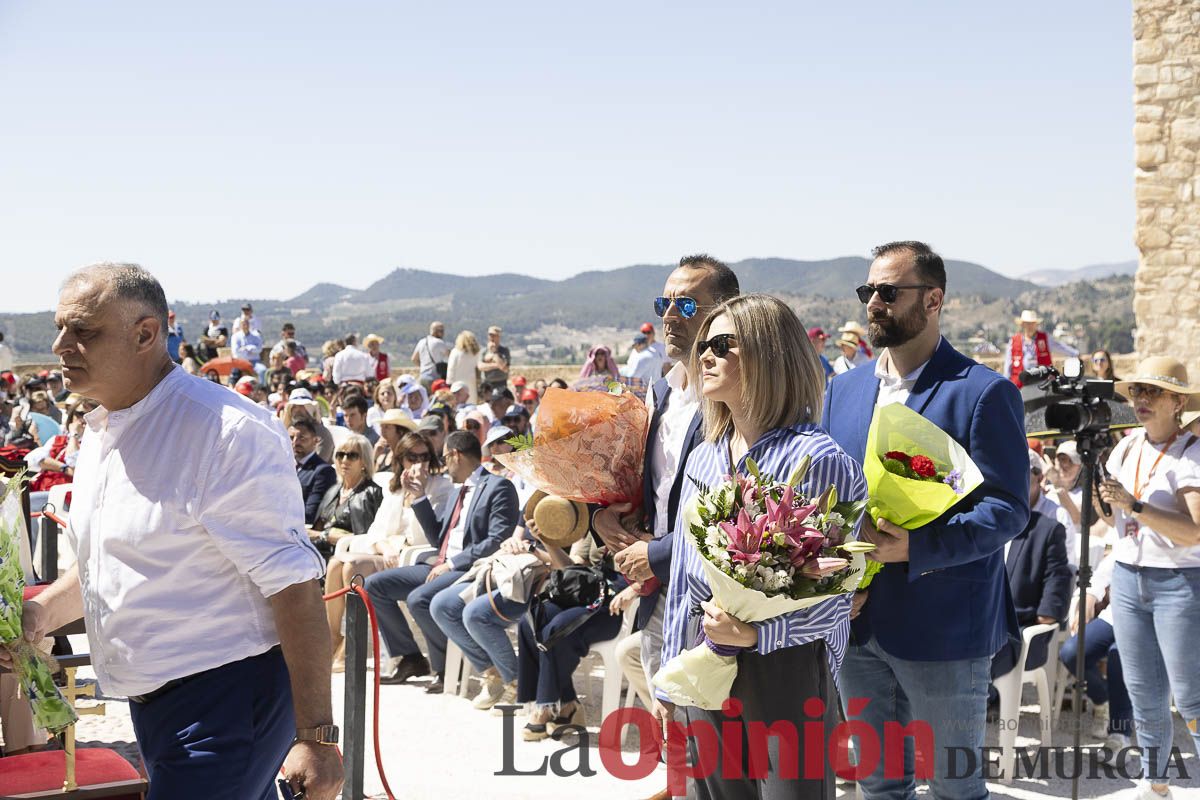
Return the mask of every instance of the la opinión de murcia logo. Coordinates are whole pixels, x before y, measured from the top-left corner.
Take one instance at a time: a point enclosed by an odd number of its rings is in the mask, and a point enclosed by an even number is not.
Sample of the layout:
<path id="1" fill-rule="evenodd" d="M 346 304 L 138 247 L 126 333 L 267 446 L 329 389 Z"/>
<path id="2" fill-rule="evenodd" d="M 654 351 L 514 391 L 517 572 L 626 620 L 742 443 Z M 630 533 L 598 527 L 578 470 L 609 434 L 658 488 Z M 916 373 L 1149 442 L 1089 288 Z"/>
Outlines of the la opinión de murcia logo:
<path id="1" fill-rule="evenodd" d="M 766 778 L 773 749 L 778 754 L 778 773 L 784 780 L 824 778 L 827 768 L 841 778 L 858 781 L 876 772 L 882 760 L 884 778 L 904 778 L 905 747 L 912 747 L 915 780 L 930 780 L 937 765 L 951 778 L 963 778 L 981 771 L 987 781 L 1006 777 L 999 747 L 982 747 L 978 751 L 962 747 L 942 748 L 940 759 L 931 726 L 921 719 L 907 725 L 885 722 L 883 741 L 866 721 L 856 719 L 871 701 L 864 698 L 852 698 L 846 706 L 850 718 L 827 731 L 823 719 L 827 705 L 819 698 L 808 698 L 802 709 L 812 719 L 797 725 L 788 719 L 772 723 L 740 721 L 742 702 L 732 697 L 721 706 L 726 719 L 718 726 L 704 720 L 669 723 L 666 747 L 660 745 L 659 723 L 650 712 L 639 708 L 620 708 L 603 719 L 597 742 L 602 768 L 622 780 L 641 780 L 651 775 L 662 760 L 667 764 L 668 788 L 675 795 L 685 794 L 687 778 L 704 778 L 717 774 L 726 779 Z M 1013 778 L 1047 779 L 1140 779 L 1148 771 L 1158 775 L 1158 749 L 1086 747 L 1077 756 L 1070 747 L 1042 747 L 1017 749 Z M 503 712 L 503 765 L 495 776 L 594 776 L 589 731 L 579 726 L 563 726 L 552 737 L 561 741 L 568 732 L 573 739 L 537 764 L 517 766 L 515 715 L 519 705 L 498 706 Z M 1172 747 L 1163 765 L 1169 777 L 1181 780 L 1189 779 L 1179 747 Z M 635 761 L 628 763 L 620 742 L 629 726 L 637 728 L 641 744 Z"/>

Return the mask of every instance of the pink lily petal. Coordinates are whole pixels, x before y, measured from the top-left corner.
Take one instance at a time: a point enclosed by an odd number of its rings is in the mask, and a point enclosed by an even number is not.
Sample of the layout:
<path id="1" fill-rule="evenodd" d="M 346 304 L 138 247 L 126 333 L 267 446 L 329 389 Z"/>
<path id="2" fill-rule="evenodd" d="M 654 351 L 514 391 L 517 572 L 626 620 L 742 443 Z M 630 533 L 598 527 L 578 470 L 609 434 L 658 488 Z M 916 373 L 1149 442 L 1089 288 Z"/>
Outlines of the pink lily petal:
<path id="1" fill-rule="evenodd" d="M 849 565 L 849 561 L 843 558 L 829 557 L 818 557 L 804 566 L 800 571 L 803 576 L 817 579 L 826 577 L 843 569 Z"/>

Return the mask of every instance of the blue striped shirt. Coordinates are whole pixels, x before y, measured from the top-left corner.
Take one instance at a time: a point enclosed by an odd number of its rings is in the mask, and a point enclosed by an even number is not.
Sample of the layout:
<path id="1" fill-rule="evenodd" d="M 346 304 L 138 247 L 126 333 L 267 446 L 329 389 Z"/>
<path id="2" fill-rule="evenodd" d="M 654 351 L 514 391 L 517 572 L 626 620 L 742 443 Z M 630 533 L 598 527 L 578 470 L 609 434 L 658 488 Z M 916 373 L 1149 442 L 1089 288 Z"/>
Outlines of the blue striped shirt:
<path id="1" fill-rule="evenodd" d="M 685 538 L 683 509 L 699 492 L 696 482 L 713 487 L 731 474 L 727 439 L 716 443 L 704 442 L 695 449 L 687 461 L 687 479 L 683 483 L 677 519 L 663 628 L 663 663 L 696 644 L 701 617 L 691 610 L 712 596 L 701 566 L 701 555 Z M 810 469 L 798 488 L 806 497 L 816 497 L 831 485 L 836 486 L 840 501 L 858 501 L 868 496 L 861 466 L 842 451 L 830 436 L 811 423 L 772 430 L 763 435 L 738 462 L 737 473 L 746 474 L 745 459 L 752 458 L 763 472 L 785 481 L 806 455 L 812 458 Z M 825 638 L 831 671 L 838 672 L 849 639 L 852 592 L 817 605 L 754 624 L 758 629 L 758 652 L 765 655 L 783 647 L 797 646 Z"/>

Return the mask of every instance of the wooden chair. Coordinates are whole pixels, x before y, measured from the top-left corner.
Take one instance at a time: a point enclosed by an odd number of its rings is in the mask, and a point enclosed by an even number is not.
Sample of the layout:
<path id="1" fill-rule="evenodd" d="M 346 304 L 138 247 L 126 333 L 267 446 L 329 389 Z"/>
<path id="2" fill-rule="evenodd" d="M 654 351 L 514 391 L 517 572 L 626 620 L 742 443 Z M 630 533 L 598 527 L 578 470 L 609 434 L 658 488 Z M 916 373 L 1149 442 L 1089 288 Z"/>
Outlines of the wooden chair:
<path id="1" fill-rule="evenodd" d="M 63 733 L 64 749 L 37 752 L 0 758 L 0 787 L 5 798 L 58 798 L 62 800 L 92 800 L 97 797 L 112 800 L 144 800 L 148 787 L 147 776 L 115 751 L 104 748 L 88 748 L 76 750 L 74 724 Z M 79 687 L 76 682 L 76 669 L 90 662 L 89 655 L 62 656 L 59 661 L 66 675 L 65 696 L 74 706 L 79 697 L 93 697 L 94 686 Z M 81 708 L 76 706 L 77 712 L 84 715 L 105 713 L 104 704 Z"/>

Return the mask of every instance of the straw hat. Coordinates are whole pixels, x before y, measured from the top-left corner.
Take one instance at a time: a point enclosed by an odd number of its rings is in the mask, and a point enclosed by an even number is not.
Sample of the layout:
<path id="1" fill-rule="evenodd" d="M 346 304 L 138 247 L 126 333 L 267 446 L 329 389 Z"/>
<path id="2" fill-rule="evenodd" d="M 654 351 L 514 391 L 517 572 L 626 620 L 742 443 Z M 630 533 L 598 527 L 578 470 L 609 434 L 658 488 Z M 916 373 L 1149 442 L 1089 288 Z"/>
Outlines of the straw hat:
<path id="1" fill-rule="evenodd" d="M 363 340 L 364 346 L 369 346 L 373 342 L 377 342 L 382 345 L 385 341 L 385 338 L 373 333 L 366 336 Z"/>
<path id="2" fill-rule="evenodd" d="M 550 495 L 541 490 L 536 490 L 527 502 L 524 511 L 525 519 L 534 521 L 539 531 L 541 539 L 546 544 L 566 548 L 583 538 L 587 534 L 590 520 L 588 507 L 584 503 Z"/>
<path id="3" fill-rule="evenodd" d="M 1028 309 L 1023 309 L 1020 316 L 1015 318 L 1015 321 L 1019 324 L 1030 323 L 1039 324 L 1042 320 L 1034 310 Z"/>
<path id="4" fill-rule="evenodd" d="M 1173 393 L 1191 396 L 1186 410 L 1200 410 L 1200 388 L 1189 385 L 1187 371 L 1183 363 L 1176 359 L 1168 357 L 1151 357 L 1145 359 L 1139 364 L 1136 375 L 1115 383 L 1114 388 L 1117 393 L 1127 397 L 1129 388 L 1134 384 L 1143 384 L 1156 386 Z"/>
<path id="5" fill-rule="evenodd" d="M 860 340 L 865 337 L 867 333 L 860 323 L 849 319 L 842 327 L 837 330 L 841 333 L 847 333 L 847 332 L 855 334 Z"/>
<path id="6" fill-rule="evenodd" d="M 853 332 L 847 331 L 843 331 L 841 336 L 838 338 L 837 343 L 840 346 L 848 346 L 856 348 L 860 347 L 860 336 Z"/>
<path id="7" fill-rule="evenodd" d="M 409 414 L 403 410 L 398 408 L 393 408 L 386 411 L 380 420 L 379 425 L 395 425 L 403 428 L 410 432 L 417 430 L 417 424 Z"/>

